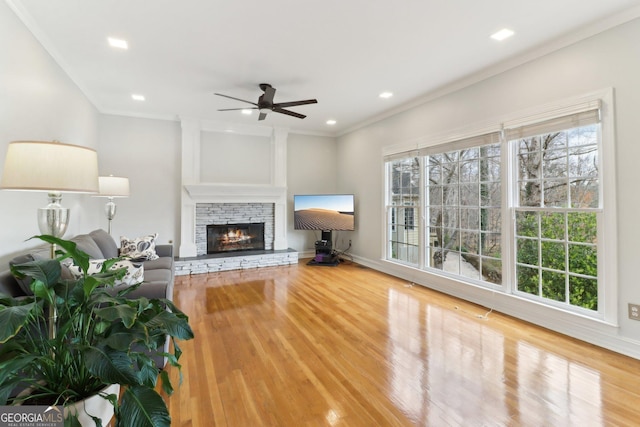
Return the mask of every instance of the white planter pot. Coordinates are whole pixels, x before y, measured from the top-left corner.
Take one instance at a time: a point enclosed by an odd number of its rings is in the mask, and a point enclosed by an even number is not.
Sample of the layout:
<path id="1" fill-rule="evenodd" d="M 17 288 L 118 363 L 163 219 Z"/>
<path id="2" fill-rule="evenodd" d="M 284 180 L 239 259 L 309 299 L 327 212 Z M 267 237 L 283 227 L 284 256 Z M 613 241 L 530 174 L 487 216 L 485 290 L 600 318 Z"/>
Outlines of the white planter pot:
<path id="1" fill-rule="evenodd" d="M 102 425 L 107 426 L 114 414 L 114 409 L 110 401 L 97 394 L 65 408 L 64 413 L 65 420 L 71 414 L 76 414 L 80 423 L 83 427 L 94 427 L 96 424 L 89 414 L 102 420 Z M 113 384 L 102 389 L 100 393 L 109 395 L 114 394 L 119 395 L 120 388 L 120 384 Z"/>

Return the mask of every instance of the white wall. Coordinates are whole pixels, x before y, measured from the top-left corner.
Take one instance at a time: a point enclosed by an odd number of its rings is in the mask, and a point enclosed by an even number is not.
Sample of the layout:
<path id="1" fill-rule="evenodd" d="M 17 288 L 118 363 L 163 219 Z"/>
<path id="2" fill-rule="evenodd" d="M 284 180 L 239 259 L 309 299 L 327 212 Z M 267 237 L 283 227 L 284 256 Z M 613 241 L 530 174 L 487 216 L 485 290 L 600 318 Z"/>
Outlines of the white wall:
<path id="1" fill-rule="evenodd" d="M 298 194 L 329 194 L 337 192 L 338 175 L 336 158 L 337 154 L 336 138 L 305 135 L 289 133 L 287 143 L 287 199 L 288 208 L 287 217 L 288 229 L 287 234 L 290 247 L 300 252 L 307 252 L 306 256 L 312 256 L 315 252 L 314 242 L 320 238 L 320 232 L 293 229 L 293 195 Z"/>
<path id="2" fill-rule="evenodd" d="M 112 235 L 118 242 L 121 235 L 131 238 L 158 232 L 158 243 L 173 242 L 177 252 L 180 233 L 180 161 L 181 151 L 180 147 L 181 131 L 179 122 L 134 118 L 110 115 L 101 115 L 99 119 L 99 163 L 101 175 L 123 176 L 129 178 L 131 197 L 116 199 L 117 213 L 112 223 Z M 99 213 L 99 226 L 107 230 L 107 221 L 102 208 L 106 200 L 102 198 L 92 198 L 93 211 Z"/>
<path id="3" fill-rule="evenodd" d="M 3 167 L 8 143 L 14 140 L 57 140 L 68 143 L 97 148 L 96 126 L 98 113 L 78 88 L 58 66 L 4 2 L 0 2 L 0 172 Z M 34 242 L 24 243 L 25 239 L 39 233 L 36 220 L 36 209 L 47 204 L 46 194 L 8 191 L 0 191 L 0 265 L 5 264 L 14 253 L 26 247 L 33 246 Z M 71 219 L 67 236 L 89 229 L 93 226 L 90 213 L 87 209 L 88 195 L 64 195 L 62 205 L 71 209 Z"/>
<path id="4" fill-rule="evenodd" d="M 265 185 L 270 184 L 272 175 L 270 157 L 271 159 L 271 137 L 237 134 L 239 133 L 215 132 L 203 132 L 201 134 L 200 159 L 200 182 L 206 183 L 260 184 Z"/>
<path id="5" fill-rule="evenodd" d="M 640 291 L 636 266 L 638 261 L 640 237 L 637 214 L 640 210 L 640 199 L 637 195 L 638 176 L 637 172 L 640 147 L 637 122 L 640 115 L 640 30 L 640 20 L 635 20 L 475 84 L 338 138 L 338 150 L 340 187 L 354 192 L 360 201 L 359 227 L 354 239 L 354 251 L 362 262 L 389 272 L 389 264 L 379 261 L 383 255 L 383 182 L 382 151 L 385 146 L 398 144 L 422 137 L 456 131 L 471 123 L 483 123 L 516 111 L 610 87 L 615 88 L 616 163 L 618 230 L 618 256 L 617 265 L 619 285 L 619 328 L 604 326 L 534 308 L 463 285 L 428 274 L 399 269 L 394 273 L 486 305 L 499 305 L 502 311 L 627 354 L 640 358 L 640 322 L 627 319 L 626 303 L 640 301 Z"/>

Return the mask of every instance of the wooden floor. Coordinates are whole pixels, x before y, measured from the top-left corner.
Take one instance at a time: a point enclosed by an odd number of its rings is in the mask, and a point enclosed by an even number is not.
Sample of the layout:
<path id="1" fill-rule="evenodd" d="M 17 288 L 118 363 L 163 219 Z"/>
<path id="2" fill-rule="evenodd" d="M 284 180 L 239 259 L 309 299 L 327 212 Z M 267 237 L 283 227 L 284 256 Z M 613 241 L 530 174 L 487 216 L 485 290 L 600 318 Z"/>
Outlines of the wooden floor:
<path id="1" fill-rule="evenodd" d="M 301 261 L 299 265 L 178 277 L 175 288 L 176 303 L 188 314 L 197 338 L 182 343 L 184 384 L 168 399 L 173 426 L 210 427 L 305 426 L 640 426 L 640 362 L 527 324 L 488 310 L 348 262 L 336 267 L 311 267 Z"/>

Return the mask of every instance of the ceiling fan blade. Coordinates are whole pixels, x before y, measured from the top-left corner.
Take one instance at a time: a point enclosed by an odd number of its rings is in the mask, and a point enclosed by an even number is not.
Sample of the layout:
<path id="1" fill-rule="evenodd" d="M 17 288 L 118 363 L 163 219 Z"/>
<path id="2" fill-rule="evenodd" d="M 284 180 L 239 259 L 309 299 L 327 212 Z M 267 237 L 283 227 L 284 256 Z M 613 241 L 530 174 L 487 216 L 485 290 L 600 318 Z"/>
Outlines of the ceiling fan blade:
<path id="1" fill-rule="evenodd" d="M 259 104 L 273 105 L 273 99 L 276 91 L 275 88 L 274 88 L 269 85 L 264 85 L 264 94 L 260 96 Z"/>
<path id="2" fill-rule="evenodd" d="M 267 116 L 267 114 L 263 112 L 260 112 L 260 114 L 258 120 L 264 120 Z"/>
<path id="3" fill-rule="evenodd" d="M 272 110 L 272 111 L 288 115 L 302 119 L 303 119 L 307 116 L 302 114 L 287 110 L 277 107 L 273 106 L 275 107 Z"/>
<path id="4" fill-rule="evenodd" d="M 215 95 L 224 97 L 235 100 L 251 104 L 256 106 L 257 108 L 257 104 L 253 102 L 237 98 L 222 94 L 218 93 L 214 93 Z"/>
<path id="5" fill-rule="evenodd" d="M 216 110 L 218 111 L 234 111 L 249 110 L 258 109 L 258 107 L 244 107 L 242 108 L 237 108 L 221 109 Z"/>
<path id="6" fill-rule="evenodd" d="M 310 99 L 306 100 L 296 101 L 279 103 L 272 105 L 275 107 L 280 108 L 284 108 L 302 105 L 312 104 L 316 104 L 318 101 L 315 99 Z"/>

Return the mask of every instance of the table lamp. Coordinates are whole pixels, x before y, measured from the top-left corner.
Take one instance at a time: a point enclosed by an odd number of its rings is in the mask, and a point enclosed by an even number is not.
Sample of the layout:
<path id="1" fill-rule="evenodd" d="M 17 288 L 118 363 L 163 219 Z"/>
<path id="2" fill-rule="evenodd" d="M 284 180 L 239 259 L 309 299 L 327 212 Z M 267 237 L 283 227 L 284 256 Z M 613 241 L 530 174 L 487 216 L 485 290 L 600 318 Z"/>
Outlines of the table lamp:
<path id="1" fill-rule="evenodd" d="M 98 163 L 96 151 L 90 148 L 57 142 L 43 141 L 15 141 L 8 144 L 0 188 L 6 190 L 39 191 L 48 193 L 49 203 L 46 207 L 38 209 L 38 225 L 41 233 L 60 238 L 66 232 L 69 220 L 69 209 L 61 206 L 61 193 L 96 193 L 98 189 Z M 49 334 L 51 338 L 55 337 L 56 309 L 55 304 L 50 306 L 50 315 Z M 51 259 L 55 258 L 55 245 L 51 244 Z"/>
<path id="2" fill-rule="evenodd" d="M 105 205 L 105 211 L 108 221 L 108 233 L 111 234 L 111 224 L 116 212 L 116 205 L 113 199 L 120 197 L 128 197 L 130 194 L 129 182 L 128 178 L 122 177 L 116 177 L 112 175 L 108 176 L 99 176 L 99 194 L 95 197 L 107 197 L 108 201 Z"/>
<path id="3" fill-rule="evenodd" d="M 40 191 L 48 193 L 49 203 L 46 207 L 38 209 L 38 224 L 41 233 L 58 237 L 62 237 L 66 231 L 69 219 L 69 209 L 61 206 L 61 193 L 94 193 L 98 191 L 98 164 L 96 151 L 89 148 L 57 142 L 41 141 L 13 141 L 8 146 L 0 188 L 7 190 Z"/>

